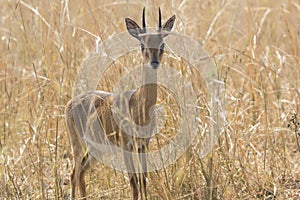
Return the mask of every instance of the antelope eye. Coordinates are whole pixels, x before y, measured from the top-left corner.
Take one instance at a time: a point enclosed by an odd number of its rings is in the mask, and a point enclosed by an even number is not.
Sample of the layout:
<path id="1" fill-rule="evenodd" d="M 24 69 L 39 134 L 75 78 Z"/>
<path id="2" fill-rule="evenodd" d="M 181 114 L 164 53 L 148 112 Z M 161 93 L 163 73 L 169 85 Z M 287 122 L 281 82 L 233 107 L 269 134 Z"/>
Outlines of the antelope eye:
<path id="1" fill-rule="evenodd" d="M 162 43 L 159 48 L 159 54 L 162 55 L 164 51 L 165 44 L 163 43 Z"/>
<path id="2" fill-rule="evenodd" d="M 142 43 L 140 44 L 142 53 L 147 57 L 149 57 L 149 55 L 148 48 L 145 48 L 145 44 Z"/>
<path id="3" fill-rule="evenodd" d="M 160 46 L 160 50 L 162 50 L 163 52 L 165 45 L 163 42 Z"/>
<path id="4" fill-rule="evenodd" d="M 146 46 L 142 43 L 139 45 L 141 46 L 141 50 L 144 51 L 145 47 Z"/>

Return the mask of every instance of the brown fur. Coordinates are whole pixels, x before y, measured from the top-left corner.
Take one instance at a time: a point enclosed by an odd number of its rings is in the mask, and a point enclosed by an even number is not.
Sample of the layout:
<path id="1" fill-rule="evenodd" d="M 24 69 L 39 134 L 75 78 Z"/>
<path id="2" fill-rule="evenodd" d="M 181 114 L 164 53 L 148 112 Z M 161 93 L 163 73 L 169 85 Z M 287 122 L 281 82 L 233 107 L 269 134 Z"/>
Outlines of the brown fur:
<path id="1" fill-rule="evenodd" d="M 124 150 L 131 152 L 136 151 L 140 153 L 146 152 L 150 138 L 141 138 L 136 135 L 129 135 L 125 133 L 119 128 L 118 123 L 114 120 L 112 110 L 115 101 L 119 101 L 119 95 L 100 91 L 91 91 L 75 97 L 68 102 L 65 111 L 66 125 L 69 135 L 71 143 L 73 156 L 73 170 L 71 176 L 71 198 L 75 199 L 76 187 L 79 186 L 79 191 L 82 197 L 86 199 L 86 187 L 84 177 L 86 172 L 96 160 L 89 154 L 86 143 L 83 139 L 87 130 L 92 129 L 94 136 L 93 141 L 101 140 L 101 135 L 99 131 L 103 132 L 105 137 L 111 142 L 119 146 Z M 129 91 L 123 94 L 126 98 L 125 102 L 120 102 L 128 108 L 132 119 L 136 124 L 142 127 L 151 123 L 151 127 L 155 127 L 155 120 L 151 120 L 150 116 L 155 116 L 151 108 L 156 104 L 157 96 L 157 85 L 155 84 L 157 76 L 156 70 L 162 58 L 163 50 L 159 49 L 165 35 L 159 35 L 159 34 L 139 36 L 140 33 L 145 33 L 146 27 L 142 30 L 133 20 L 126 18 L 127 29 L 131 35 L 139 40 L 144 47 L 142 51 L 144 59 L 144 63 L 150 65 L 152 69 L 144 66 L 144 80 L 146 84 L 134 91 Z M 129 178 L 134 200 L 137 200 L 140 192 L 142 199 L 147 199 L 146 188 L 146 173 L 129 173 Z M 172 29 L 175 19 L 174 15 L 162 26 L 162 30 L 169 31 Z M 127 169 L 134 168 L 132 157 L 126 156 L 124 158 Z M 146 158 L 141 156 L 140 161 L 144 170 L 147 168 L 146 162 Z M 100 125 L 101 130 L 94 129 L 93 123 Z"/>

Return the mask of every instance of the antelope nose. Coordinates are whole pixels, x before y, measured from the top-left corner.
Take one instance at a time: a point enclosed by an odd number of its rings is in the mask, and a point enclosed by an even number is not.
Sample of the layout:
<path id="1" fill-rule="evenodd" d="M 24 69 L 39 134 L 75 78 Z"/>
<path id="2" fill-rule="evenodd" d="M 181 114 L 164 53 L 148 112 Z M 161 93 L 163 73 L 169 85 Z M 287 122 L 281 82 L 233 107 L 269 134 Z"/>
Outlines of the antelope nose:
<path id="1" fill-rule="evenodd" d="M 157 69 L 159 65 L 159 62 L 157 61 L 151 61 L 151 63 L 150 64 L 152 69 Z"/>
<path id="2" fill-rule="evenodd" d="M 138 153 L 144 153 L 145 151 L 145 145 L 140 145 L 142 146 L 138 147 Z"/>

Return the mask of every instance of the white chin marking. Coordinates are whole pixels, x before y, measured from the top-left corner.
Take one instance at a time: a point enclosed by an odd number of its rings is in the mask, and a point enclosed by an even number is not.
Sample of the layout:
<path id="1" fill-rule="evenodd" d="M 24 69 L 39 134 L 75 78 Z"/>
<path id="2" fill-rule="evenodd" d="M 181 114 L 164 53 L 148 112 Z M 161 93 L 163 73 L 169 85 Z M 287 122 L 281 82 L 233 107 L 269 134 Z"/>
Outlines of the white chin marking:
<path id="1" fill-rule="evenodd" d="M 156 69 L 161 65 L 157 64 L 159 65 L 154 65 L 148 64 L 148 67 L 152 69 Z"/>

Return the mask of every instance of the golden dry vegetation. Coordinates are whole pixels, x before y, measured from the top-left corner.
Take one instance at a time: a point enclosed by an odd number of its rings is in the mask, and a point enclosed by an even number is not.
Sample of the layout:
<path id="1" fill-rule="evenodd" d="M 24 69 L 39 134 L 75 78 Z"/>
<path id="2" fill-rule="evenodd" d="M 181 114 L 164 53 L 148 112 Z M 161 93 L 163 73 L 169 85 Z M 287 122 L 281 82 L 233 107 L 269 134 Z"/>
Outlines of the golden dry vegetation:
<path id="1" fill-rule="evenodd" d="M 6 199 L 68 199 L 70 192 L 69 176 L 72 165 L 69 139 L 64 124 L 64 109 L 68 100 L 73 97 L 74 84 L 85 58 L 94 50 L 97 38 L 101 41 L 126 30 L 123 18 L 128 17 L 140 22 L 141 10 L 145 5 L 147 22 L 151 27 L 156 25 L 158 6 L 162 8 L 163 20 L 176 14 L 175 31 L 199 42 L 208 53 L 217 67 L 220 80 L 225 82 L 227 125 L 213 149 L 206 157 L 200 158 L 197 153 L 201 147 L 196 145 L 192 147 L 174 164 L 156 172 L 152 172 L 148 179 L 148 192 L 151 199 L 300 199 L 300 158 L 294 126 L 288 127 L 292 114 L 300 112 L 300 2 L 296 0 L 211 0 L 145 1 L 129 0 L 125 1 L 89 0 L 85 1 L 73 0 L 50 1 L 10 0 L 1 2 L 1 28 L 0 87 L 1 85 L 0 124 L 0 196 Z M 114 170 L 99 164 L 88 173 L 87 178 L 89 199 L 130 199 L 131 193 L 126 173 Z M 109 81 L 110 76 L 106 76 L 101 89 L 108 89 L 115 83 L 113 78 Z M 130 54 L 123 62 L 129 62 L 141 53 Z M 167 128 L 172 129 L 174 124 L 170 122 Z M 165 129 L 165 136 L 158 139 L 170 136 Z"/>

